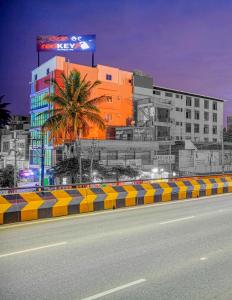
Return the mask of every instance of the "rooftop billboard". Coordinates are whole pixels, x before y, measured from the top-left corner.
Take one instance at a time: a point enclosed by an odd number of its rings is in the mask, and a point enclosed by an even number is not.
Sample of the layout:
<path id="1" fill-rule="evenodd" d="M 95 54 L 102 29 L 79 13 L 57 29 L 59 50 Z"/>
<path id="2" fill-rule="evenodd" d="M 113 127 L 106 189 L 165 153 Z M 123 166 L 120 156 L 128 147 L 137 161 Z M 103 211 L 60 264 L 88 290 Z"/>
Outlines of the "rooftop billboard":
<path id="1" fill-rule="evenodd" d="M 38 36 L 37 39 L 37 51 L 64 51 L 91 52 L 95 52 L 96 48 L 96 35 L 47 35 L 45 36 Z"/>

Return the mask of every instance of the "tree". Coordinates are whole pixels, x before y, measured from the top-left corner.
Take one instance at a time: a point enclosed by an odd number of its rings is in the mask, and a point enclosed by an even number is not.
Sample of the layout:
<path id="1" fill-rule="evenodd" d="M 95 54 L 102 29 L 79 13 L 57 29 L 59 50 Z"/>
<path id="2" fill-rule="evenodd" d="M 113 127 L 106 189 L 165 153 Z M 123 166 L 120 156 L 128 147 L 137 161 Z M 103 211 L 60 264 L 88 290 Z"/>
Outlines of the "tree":
<path id="1" fill-rule="evenodd" d="M 2 128 L 9 123 L 11 119 L 10 112 L 7 108 L 7 107 L 9 104 L 10 103 L 3 102 L 4 95 L 3 95 L 1 96 L 0 97 L 0 128 Z"/>
<path id="2" fill-rule="evenodd" d="M 101 180 L 105 180 L 109 179 L 112 180 L 112 176 L 115 177 L 116 181 L 119 181 L 121 176 L 126 176 L 130 178 L 135 178 L 139 175 L 139 171 L 134 169 L 129 166 L 123 167 L 125 166 L 117 166 L 109 167 L 100 165 L 98 161 L 96 160 L 91 161 L 91 159 L 83 159 L 82 164 L 83 182 L 91 182 L 91 177 L 90 173 L 91 163 L 94 170 L 98 172 L 98 176 Z M 55 176 L 60 177 L 70 177 L 72 183 L 77 183 L 77 177 L 79 169 L 79 159 L 74 157 L 72 158 L 66 159 L 58 163 L 53 169 Z"/>
<path id="3" fill-rule="evenodd" d="M 3 168 L 0 172 L 0 186 L 3 187 L 13 187 L 14 185 L 14 167 L 11 165 L 6 166 L 4 169 Z"/>
<path id="4" fill-rule="evenodd" d="M 70 72 L 69 76 L 66 76 L 63 71 L 61 74 L 61 84 L 58 83 L 56 79 L 50 79 L 45 82 L 53 84 L 57 93 L 50 95 L 45 95 L 44 100 L 53 105 L 53 110 L 44 113 L 50 115 L 42 127 L 42 131 L 49 131 L 49 138 L 53 140 L 56 144 L 60 144 L 66 141 L 75 140 L 79 141 L 79 173 L 80 183 L 82 180 L 81 153 L 81 137 L 86 136 L 89 132 L 91 125 L 99 126 L 97 127 L 102 130 L 106 129 L 104 121 L 100 115 L 100 112 L 97 106 L 99 103 L 105 100 L 105 96 L 97 97 L 90 99 L 93 89 L 101 83 L 99 80 L 92 83 L 90 81 L 86 81 L 86 75 L 82 78 L 78 71 L 75 70 Z"/>

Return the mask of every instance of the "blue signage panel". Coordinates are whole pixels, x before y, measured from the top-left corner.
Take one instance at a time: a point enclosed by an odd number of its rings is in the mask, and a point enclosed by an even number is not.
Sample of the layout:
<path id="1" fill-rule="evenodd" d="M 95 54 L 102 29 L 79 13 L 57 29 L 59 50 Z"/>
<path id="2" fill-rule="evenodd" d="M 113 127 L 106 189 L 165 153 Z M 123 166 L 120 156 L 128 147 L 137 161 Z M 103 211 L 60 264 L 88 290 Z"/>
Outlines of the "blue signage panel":
<path id="1" fill-rule="evenodd" d="M 96 35 L 50 35 L 48 36 L 38 36 L 37 39 L 37 51 L 72 51 L 85 52 L 89 51 L 91 52 L 95 52 L 96 48 Z"/>

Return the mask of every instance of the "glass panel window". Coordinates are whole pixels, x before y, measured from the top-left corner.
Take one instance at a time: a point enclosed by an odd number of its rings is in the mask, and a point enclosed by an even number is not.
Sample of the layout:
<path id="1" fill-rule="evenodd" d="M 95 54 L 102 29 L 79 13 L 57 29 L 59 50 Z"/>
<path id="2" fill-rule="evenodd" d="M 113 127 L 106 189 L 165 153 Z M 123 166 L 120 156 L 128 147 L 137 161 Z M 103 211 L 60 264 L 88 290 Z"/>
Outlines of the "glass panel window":
<path id="1" fill-rule="evenodd" d="M 200 112 L 198 111 L 194 111 L 194 116 L 195 120 L 199 120 L 200 118 Z"/>
<path id="2" fill-rule="evenodd" d="M 209 126 L 208 125 L 204 125 L 204 134 L 208 134 L 209 132 Z"/>
<path id="3" fill-rule="evenodd" d="M 191 106 L 192 104 L 192 98 L 190 96 L 186 96 L 186 106 Z"/>
<path id="4" fill-rule="evenodd" d="M 208 100 L 204 100 L 204 108 L 207 109 L 209 108 L 209 101 Z"/>
<path id="5" fill-rule="evenodd" d="M 213 126 L 213 134 L 217 134 L 217 126 Z"/>
<path id="6" fill-rule="evenodd" d="M 186 123 L 186 133 L 191 133 L 191 123 Z"/>
<path id="7" fill-rule="evenodd" d="M 194 101 L 194 103 L 195 107 L 199 107 L 200 102 L 199 104 L 199 98 L 195 98 Z"/>
<path id="8" fill-rule="evenodd" d="M 186 112 L 186 117 L 187 119 L 191 119 L 191 110 L 187 109 Z"/>
<path id="9" fill-rule="evenodd" d="M 174 95 L 172 93 L 168 92 L 166 92 L 165 95 L 167 97 L 172 97 Z"/>
<path id="10" fill-rule="evenodd" d="M 204 112 L 204 120 L 207 121 L 209 120 L 209 113 L 208 112 Z"/>
<path id="11" fill-rule="evenodd" d="M 217 110 L 217 102 L 215 100 L 213 103 L 213 110 Z"/>
<path id="12" fill-rule="evenodd" d="M 199 124 L 194 124 L 194 131 L 195 133 L 199 133 Z"/>
<path id="13" fill-rule="evenodd" d="M 217 122 L 217 113 L 213 113 L 213 122 Z"/>

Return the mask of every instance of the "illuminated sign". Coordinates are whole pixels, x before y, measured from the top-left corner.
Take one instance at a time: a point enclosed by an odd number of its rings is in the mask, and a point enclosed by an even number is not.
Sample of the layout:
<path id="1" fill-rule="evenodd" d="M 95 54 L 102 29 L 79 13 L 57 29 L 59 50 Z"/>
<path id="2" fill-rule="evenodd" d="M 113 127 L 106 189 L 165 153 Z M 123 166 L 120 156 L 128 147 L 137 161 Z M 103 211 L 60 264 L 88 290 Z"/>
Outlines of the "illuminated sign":
<path id="1" fill-rule="evenodd" d="M 38 36 L 37 39 L 37 51 L 72 51 L 85 52 L 89 51 L 91 52 L 95 52 L 96 48 L 96 35 L 54 35 L 52 36 Z"/>

